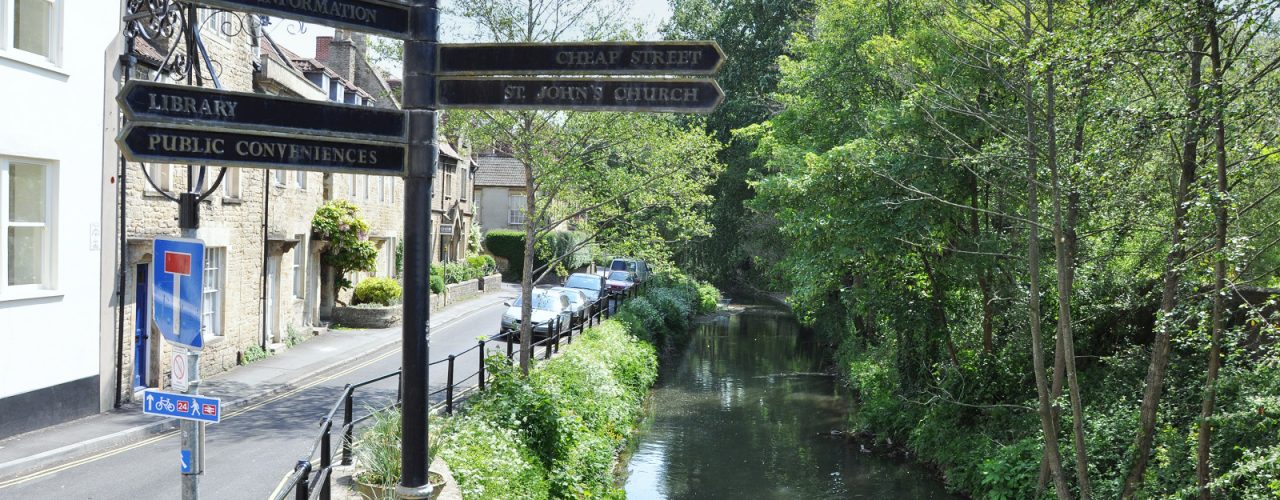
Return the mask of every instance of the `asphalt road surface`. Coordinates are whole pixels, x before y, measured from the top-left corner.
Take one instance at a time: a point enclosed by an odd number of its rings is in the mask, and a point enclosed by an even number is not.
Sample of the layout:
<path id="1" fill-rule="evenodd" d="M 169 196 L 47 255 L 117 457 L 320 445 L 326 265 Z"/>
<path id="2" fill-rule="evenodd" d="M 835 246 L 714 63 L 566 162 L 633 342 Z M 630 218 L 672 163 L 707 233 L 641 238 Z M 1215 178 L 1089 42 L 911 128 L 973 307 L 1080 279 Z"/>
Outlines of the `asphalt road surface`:
<path id="1" fill-rule="evenodd" d="M 330 411 L 345 386 L 394 372 L 400 368 L 400 349 L 396 346 L 319 376 L 297 389 L 227 413 L 220 423 L 207 426 L 205 472 L 199 481 L 202 499 L 262 499 L 268 497 L 301 457 L 311 449 L 318 436 L 318 422 Z M 0 499 L 181 499 L 179 462 L 180 437 L 175 430 L 115 449 L 29 475 L 16 484 L 0 489 Z M 504 306 L 495 303 L 432 332 L 431 357 L 434 361 L 477 345 L 477 337 L 496 334 Z M 357 416 L 373 408 L 390 404 L 396 396 L 398 377 L 359 389 L 356 398 Z M 455 375 L 460 380 L 476 372 L 481 356 L 475 350 L 455 359 Z M 448 364 L 440 363 L 430 368 L 431 390 L 444 388 Z M 505 353 L 506 343 L 490 342 L 489 350 Z M 337 447 L 340 410 L 332 441 Z M 444 393 L 432 397 L 433 402 L 443 401 Z M 475 376 L 462 385 L 475 385 Z"/>

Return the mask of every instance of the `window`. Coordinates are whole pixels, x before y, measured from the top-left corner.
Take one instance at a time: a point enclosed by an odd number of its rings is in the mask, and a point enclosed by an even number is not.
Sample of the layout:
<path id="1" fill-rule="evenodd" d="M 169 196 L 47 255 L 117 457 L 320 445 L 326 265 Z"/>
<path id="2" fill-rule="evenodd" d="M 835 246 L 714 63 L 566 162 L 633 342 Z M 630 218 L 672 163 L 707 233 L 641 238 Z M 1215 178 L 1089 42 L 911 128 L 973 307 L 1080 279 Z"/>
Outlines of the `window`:
<path id="1" fill-rule="evenodd" d="M 278 169 L 272 171 L 273 185 L 280 187 L 285 186 L 287 181 L 287 171 Z"/>
<path id="2" fill-rule="evenodd" d="M 527 196 L 523 193 L 509 193 L 509 218 L 508 223 L 512 225 L 522 225 L 526 223 L 526 215 L 525 210 L 527 202 Z"/>
<path id="3" fill-rule="evenodd" d="M 355 199 L 357 192 L 357 188 L 356 184 L 357 180 L 357 177 L 354 173 L 349 176 L 350 180 L 349 188 L 349 195 L 351 199 Z"/>
<path id="4" fill-rule="evenodd" d="M 54 170 L 50 165 L 28 160 L 8 160 L 0 157 L 0 278 L 0 295 L 7 291 L 37 290 L 53 288 L 54 246 L 54 220 L 53 216 L 54 196 Z"/>
<path id="5" fill-rule="evenodd" d="M 225 280 L 225 248 L 206 247 L 204 259 L 202 306 L 202 335 L 218 337 L 223 335 L 222 326 L 222 314 L 223 292 Z"/>
<path id="6" fill-rule="evenodd" d="M 0 0 L 0 18 L 5 21 L 0 28 L 0 33 L 4 34 L 3 40 L 0 44 L 0 49 L 11 49 L 36 56 L 46 62 L 57 63 L 60 50 L 61 0 Z"/>
<path id="7" fill-rule="evenodd" d="M 307 189 L 308 180 L 308 176 L 307 172 L 299 171 L 295 173 L 295 185 L 298 189 L 303 190 Z"/>
<path id="8" fill-rule="evenodd" d="M 446 162 L 443 169 L 444 173 L 443 188 L 445 198 L 450 198 L 455 197 L 457 192 L 455 184 L 456 170 L 456 163 L 450 162 Z"/>
<path id="9" fill-rule="evenodd" d="M 377 183 L 378 201 L 382 202 L 386 202 L 386 177 L 378 177 Z"/>
<path id="10" fill-rule="evenodd" d="M 364 199 L 367 200 L 370 198 L 370 183 L 371 179 L 369 175 L 365 175 L 361 177 L 363 181 L 361 191 Z"/>
<path id="11" fill-rule="evenodd" d="M 300 299 L 305 296 L 305 266 L 307 250 L 305 235 L 298 235 L 299 243 L 293 250 L 294 257 L 292 262 L 293 284 L 293 296 Z"/>
<path id="12" fill-rule="evenodd" d="M 239 26 L 240 21 L 230 12 L 222 10 L 205 9 L 201 9 L 200 16 L 202 23 L 201 27 L 205 33 L 209 33 L 220 39 L 228 40 L 232 37 L 229 35 L 241 30 Z"/>
<path id="13" fill-rule="evenodd" d="M 240 168 L 227 168 L 221 189 L 224 198 L 235 199 L 241 199 Z"/>
<path id="14" fill-rule="evenodd" d="M 150 176 L 151 182 L 147 182 L 146 178 L 140 179 L 144 186 L 145 193 L 153 195 L 158 195 L 161 191 L 168 192 L 172 192 L 172 173 L 173 167 L 169 164 L 142 164 L 146 175 Z"/>

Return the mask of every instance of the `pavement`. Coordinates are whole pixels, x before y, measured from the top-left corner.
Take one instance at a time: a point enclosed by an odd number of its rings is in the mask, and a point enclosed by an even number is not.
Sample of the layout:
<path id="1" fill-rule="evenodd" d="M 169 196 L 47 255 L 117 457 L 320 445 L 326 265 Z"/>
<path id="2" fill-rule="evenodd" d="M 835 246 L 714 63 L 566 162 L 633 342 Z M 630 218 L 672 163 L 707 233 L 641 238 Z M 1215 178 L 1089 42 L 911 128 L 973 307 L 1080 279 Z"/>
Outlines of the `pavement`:
<path id="1" fill-rule="evenodd" d="M 201 383 L 200 394 L 222 398 L 223 416 L 242 414 L 288 397 L 314 385 L 321 375 L 327 382 L 341 375 L 369 377 L 370 370 L 395 371 L 399 361 L 390 357 L 399 350 L 401 330 L 396 327 L 382 330 L 332 330 L 276 355 L 211 377 Z M 0 441 L 0 498 L 7 498 L 4 488 L 73 468 L 118 450 L 122 452 L 149 438 L 157 439 L 177 428 L 176 420 L 142 414 L 140 406 L 136 402 L 115 410 L 17 436 Z M 515 297 L 517 287 L 505 284 L 501 291 L 454 304 L 431 314 L 432 332 L 447 332 L 449 338 L 432 338 L 432 360 L 438 359 L 475 344 L 475 338 L 492 334 L 489 324 L 494 319 L 487 316 L 501 315 L 501 303 Z M 292 425 L 304 427 L 310 432 L 312 422 L 318 422 L 324 415 L 310 408 Z M 318 407 L 327 407 L 337 399 L 329 398 Z M 433 366 L 433 387 L 438 382 Z"/>

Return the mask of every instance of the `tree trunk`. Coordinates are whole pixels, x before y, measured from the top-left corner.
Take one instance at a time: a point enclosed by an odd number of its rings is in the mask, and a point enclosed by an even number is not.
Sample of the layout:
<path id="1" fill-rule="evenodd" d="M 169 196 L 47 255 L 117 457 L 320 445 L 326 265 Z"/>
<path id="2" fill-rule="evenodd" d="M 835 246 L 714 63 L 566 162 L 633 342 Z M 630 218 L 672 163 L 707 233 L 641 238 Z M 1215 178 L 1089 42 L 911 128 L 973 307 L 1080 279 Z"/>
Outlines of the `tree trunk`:
<path id="1" fill-rule="evenodd" d="M 532 300 L 536 229 L 535 196 L 535 186 L 532 162 L 531 145 L 523 144 L 522 162 L 524 167 L 526 191 L 525 236 L 525 246 L 523 254 L 523 266 L 521 284 L 520 358 L 520 367 L 523 374 L 528 376 L 532 355 L 532 339 L 533 327 L 531 319 L 532 313 Z M 531 135 L 532 118 L 526 113 L 522 116 L 525 131 L 524 136 L 527 140 Z"/>
<path id="2" fill-rule="evenodd" d="M 1029 281 L 1028 311 L 1031 338 L 1034 376 L 1039 400 L 1038 410 L 1045 439 L 1045 449 L 1049 459 L 1048 464 L 1058 498 L 1065 500 L 1071 498 L 1062 469 L 1060 452 L 1047 387 L 1041 325 L 1039 277 L 1040 264 L 1038 213 L 1038 152 L 1033 82 L 1029 61 L 1023 67 L 1025 77 L 1023 100 L 1027 129 L 1026 133 L 1028 196 L 1027 204 L 1028 234 L 1028 267 Z M 1025 0 L 1023 8 L 1024 20 L 1023 28 L 1025 45 L 1030 48 L 1032 41 L 1031 1 Z"/>
<path id="3" fill-rule="evenodd" d="M 945 308 L 945 290 L 926 253 L 920 253 L 921 260 L 930 283 L 931 293 L 931 310 L 935 321 L 942 333 L 947 351 L 953 366 L 959 367 L 958 354 L 951 335 Z"/>
<path id="4" fill-rule="evenodd" d="M 1186 203 L 1191 184 L 1195 178 L 1198 165 L 1198 145 L 1201 133 L 1200 96 L 1202 55 L 1204 44 L 1201 34 L 1193 30 L 1189 37 L 1189 56 L 1190 68 L 1187 87 L 1187 116 L 1184 123 L 1184 135 L 1180 160 L 1180 176 L 1174 199 L 1174 216 L 1171 231 L 1171 246 L 1166 259 L 1160 313 L 1141 405 L 1139 426 L 1133 463 L 1126 479 L 1121 498 L 1135 498 L 1142 484 L 1152 445 L 1157 413 L 1170 351 L 1170 338 L 1173 325 L 1170 317 L 1177 303 L 1177 290 L 1181 276 L 1179 268 L 1185 258 L 1184 237 L 1186 222 Z"/>
<path id="5" fill-rule="evenodd" d="M 1197 461 L 1197 477 L 1201 498 L 1207 500 L 1211 498 L 1208 486 L 1211 473 L 1209 461 L 1211 430 L 1210 420 L 1213 416 L 1216 399 L 1216 383 L 1221 361 L 1221 339 L 1224 327 L 1226 271 L 1227 206 L 1228 202 L 1227 164 L 1225 146 L 1225 126 L 1224 109 L 1226 105 L 1222 82 L 1223 64 L 1216 16 L 1212 2 L 1206 2 L 1209 16 L 1206 25 L 1209 35 L 1212 83 L 1215 135 L 1214 141 L 1217 184 L 1214 199 L 1214 216 L 1215 220 L 1213 309 L 1209 359 L 1202 404 L 1202 410 L 1198 432 Z"/>
<path id="6" fill-rule="evenodd" d="M 1073 257 L 1068 250 L 1063 218 L 1061 179 L 1059 172 L 1057 142 L 1055 65 L 1051 59 L 1046 74 L 1046 123 L 1048 148 L 1047 161 L 1050 169 L 1054 220 L 1053 229 L 1055 244 L 1055 260 L 1057 279 L 1058 323 L 1057 327 L 1058 357 L 1064 362 L 1072 413 L 1077 483 L 1081 498 L 1086 500 L 1092 497 L 1088 471 L 1087 449 L 1083 425 L 1083 406 L 1076 372 L 1073 334 L 1071 323 L 1071 299 L 1073 291 L 1074 269 Z M 1054 17 L 1054 2 L 1046 2 L 1046 28 L 1051 34 L 1055 30 Z"/>

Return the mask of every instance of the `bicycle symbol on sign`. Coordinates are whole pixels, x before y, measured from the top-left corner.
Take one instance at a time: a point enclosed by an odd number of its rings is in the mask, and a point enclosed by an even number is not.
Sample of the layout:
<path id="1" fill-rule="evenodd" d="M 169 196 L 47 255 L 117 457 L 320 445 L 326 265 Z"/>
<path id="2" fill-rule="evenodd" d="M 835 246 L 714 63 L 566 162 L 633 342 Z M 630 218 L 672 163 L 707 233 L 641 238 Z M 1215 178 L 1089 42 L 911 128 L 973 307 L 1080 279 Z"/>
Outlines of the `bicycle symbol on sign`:
<path id="1" fill-rule="evenodd" d="M 174 402 L 167 398 L 161 398 L 156 404 L 157 409 L 171 412 L 175 410 L 176 406 Z"/>

